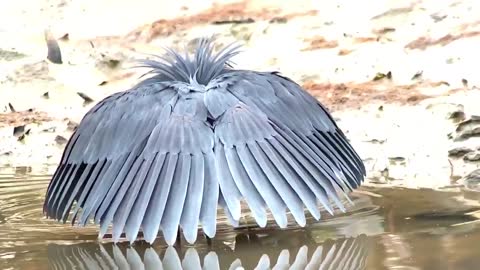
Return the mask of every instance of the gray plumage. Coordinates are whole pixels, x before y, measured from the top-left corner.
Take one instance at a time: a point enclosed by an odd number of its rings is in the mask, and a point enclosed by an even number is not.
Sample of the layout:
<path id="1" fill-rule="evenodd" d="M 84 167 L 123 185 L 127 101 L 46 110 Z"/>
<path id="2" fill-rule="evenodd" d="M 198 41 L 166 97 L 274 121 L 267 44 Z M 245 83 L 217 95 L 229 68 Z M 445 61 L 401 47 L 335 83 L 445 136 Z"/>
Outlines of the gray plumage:
<path id="1" fill-rule="evenodd" d="M 193 56 L 183 56 L 171 50 L 157 60 L 143 60 L 142 66 L 151 68 L 150 76 L 128 91 L 113 94 L 101 101 L 88 112 L 70 139 L 47 191 L 44 210 L 48 217 L 66 221 L 74 204 L 72 223 L 84 225 L 92 218 L 100 227 L 100 237 L 105 234 L 110 224 L 113 224 L 113 239 L 117 242 L 123 232 L 132 243 L 141 229 L 147 242 L 153 242 L 160 230 L 168 244 L 174 244 L 179 226 L 190 244 L 196 241 L 198 225 L 201 225 L 205 234 L 211 238 L 215 235 L 217 205 L 222 206 L 233 225 L 237 225 L 241 214 L 240 201 L 246 201 L 258 225 L 266 227 L 268 210 L 272 213 L 278 225 L 283 228 L 287 225 L 286 210 L 290 211 L 299 225 L 305 226 L 304 205 L 316 219 L 320 219 L 319 204 L 332 214 L 332 203 L 344 211 L 340 198 L 363 183 L 365 171 L 363 163 L 325 108 L 297 84 L 275 72 L 259 72 L 233 69 L 229 60 L 238 53 L 238 47 L 230 46 L 215 54 L 213 41 L 202 38 Z"/>

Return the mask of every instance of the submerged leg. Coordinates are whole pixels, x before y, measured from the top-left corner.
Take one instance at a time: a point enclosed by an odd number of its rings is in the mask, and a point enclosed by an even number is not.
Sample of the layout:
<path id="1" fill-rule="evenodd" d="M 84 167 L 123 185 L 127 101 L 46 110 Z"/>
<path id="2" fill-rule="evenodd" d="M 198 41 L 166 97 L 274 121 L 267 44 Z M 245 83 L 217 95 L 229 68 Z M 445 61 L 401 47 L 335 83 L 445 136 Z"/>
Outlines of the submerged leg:
<path id="1" fill-rule="evenodd" d="M 181 229 L 179 225 L 178 228 L 176 240 L 176 244 L 179 248 L 181 245 Z"/>
<path id="2" fill-rule="evenodd" d="M 208 247 L 211 247 L 212 245 L 212 239 L 209 237 L 204 233 L 204 235 L 206 239 Z"/>

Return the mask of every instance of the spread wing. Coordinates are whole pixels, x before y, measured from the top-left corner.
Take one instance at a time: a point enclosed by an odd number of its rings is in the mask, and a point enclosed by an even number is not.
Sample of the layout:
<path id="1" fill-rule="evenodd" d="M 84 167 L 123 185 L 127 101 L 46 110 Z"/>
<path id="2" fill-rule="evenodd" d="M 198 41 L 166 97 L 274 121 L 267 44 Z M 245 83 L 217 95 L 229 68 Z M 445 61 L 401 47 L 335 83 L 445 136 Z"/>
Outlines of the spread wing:
<path id="1" fill-rule="evenodd" d="M 273 73 L 246 72 L 238 81 L 229 88 L 230 92 L 240 100 L 251 106 L 255 106 L 267 115 L 270 119 L 293 137 L 299 137 L 295 139 L 303 148 L 309 148 L 316 154 L 312 156 L 320 165 L 325 164 L 337 177 L 332 179 L 344 190 L 346 184 L 348 189 L 357 188 L 362 182 L 366 172 L 363 162 L 348 141 L 344 134 L 338 127 L 331 116 L 321 103 L 305 91 L 297 84 L 289 79 Z"/>
<path id="2" fill-rule="evenodd" d="M 274 74 L 243 71 L 233 71 L 217 79 L 216 85 L 207 92 L 180 92 L 169 83 L 143 83 L 135 89 L 110 96 L 95 106 L 84 118 L 68 143 L 60 164 L 47 191 L 44 209 L 48 216 L 66 221 L 74 204 L 73 220 L 84 226 L 91 217 L 101 226 L 100 237 L 105 234 L 110 224 L 113 224 L 113 238 L 116 242 L 124 231 L 128 240 L 134 242 L 141 227 L 146 241 L 153 242 L 161 229 L 168 244 L 173 244 L 180 225 L 188 242 L 195 242 L 199 223 L 209 237 L 215 236 L 217 203 L 221 205 L 234 225 L 238 224 L 241 213 L 240 201 L 245 199 L 258 224 L 263 227 L 267 222 L 267 209 L 269 209 L 280 227 L 287 227 L 286 210 L 290 211 L 299 225 L 305 225 L 304 204 L 316 219 L 320 219 L 319 202 L 332 214 L 331 201 L 344 211 L 339 194 L 355 188 L 362 182 L 365 170 L 361 161 L 328 113 L 316 100 L 291 81 Z"/>
<path id="3" fill-rule="evenodd" d="M 321 218 L 317 206 L 318 201 L 332 214 L 331 201 L 344 211 L 338 192 L 343 194 L 361 185 L 365 172 L 364 165 L 343 134 L 338 128 L 329 114 L 317 101 L 293 82 L 276 74 L 242 71 L 226 76 L 228 82 L 221 85 L 238 100 L 237 104 L 226 111 L 219 120 L 215 128 L 216 141 L 215 150 L 222 201 L 229 217 L 235 221 L 240 217 L 240 200 L 244 197 L 258 224 L 264 227 L 267 221 L 266 209 L 269 208 L 280 227 L 286 227 L 285 209 L 290 210 L 299 225 L 305 225 L 304 204 L 316 219 Z"/>
<path id="4" fill-rule="evenodd" d="M 140 88 L 112 95 L 101 102 L 88 112 L 69 141 L 59 166 L 47 191 L 44 210 L 48 216 L 66 221 L 74 203 L 72 223 L 77 219 L 80 225 L 84 225 L 92 216 L 101 226 L 100 236 L 105 235 L 109 225 L 113 223 L 113 237 L 116 242 L 124 231 L 129 241 L 134 241 L 141 226 L 147 242 L 153 242 L 159 230 L 163 231 L 166 241 L 171 245 L 175 240 L 179 224 L 183 229 L 185 237 L 191 243 L 196 239 L 199 220 L 206 234 L 212 237 L 215 233 L 216 212 L 218 200 L 218 183 L 215 176 L 213 146 L 213 132 L 206 120 L 206 113 L 198 103 L 200 99 L 183 100 L 169 84 L 155 83 L 157 84 L 143 84 Z"/>

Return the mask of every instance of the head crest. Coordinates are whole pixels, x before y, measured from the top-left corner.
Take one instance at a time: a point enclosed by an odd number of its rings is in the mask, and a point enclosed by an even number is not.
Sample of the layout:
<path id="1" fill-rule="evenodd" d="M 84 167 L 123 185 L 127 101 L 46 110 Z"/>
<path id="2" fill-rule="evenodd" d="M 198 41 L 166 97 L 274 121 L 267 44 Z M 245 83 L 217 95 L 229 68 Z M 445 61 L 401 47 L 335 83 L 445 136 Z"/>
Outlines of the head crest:
<path id="1" fill-rule="evenodd" d="M 152 69 L 144 75 L 155 74 L 149 81 L 174 81 L 190 83 L 195 82 L 201 84 L 206 85 L 214 78 L 224 73 L 232 68 L 230 59 L 239 53 L 240 45 L 231 44 L 225 47 L 217 53 L 214 53 L 214 43 L 212 38 L 201 38 L 196 46 L 194 54 L 191 57 L 186 51 L 184 56 L 170 48 L 166 48 L 166 53 L 162 56 L 154 56 L 158 59 L 152 60 L 144 60 L 140 61 L 141 65 L 138 67 L 144 67 Z"/>

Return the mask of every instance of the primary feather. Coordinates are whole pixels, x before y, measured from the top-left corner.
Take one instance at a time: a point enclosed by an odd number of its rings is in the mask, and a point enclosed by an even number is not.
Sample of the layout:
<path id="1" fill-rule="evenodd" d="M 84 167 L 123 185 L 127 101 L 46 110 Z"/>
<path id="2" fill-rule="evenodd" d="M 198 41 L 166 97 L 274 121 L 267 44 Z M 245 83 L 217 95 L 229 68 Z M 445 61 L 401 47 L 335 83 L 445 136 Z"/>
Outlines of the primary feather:
<path id="1" fill-rule="evenodd" d="M 142 66 L 151 68 L 151 76 L 128 91 L 117 93 L 101 101 L 87 113 L 70 139 L 47 191 L 44 210 L 48 217 L 66 221 L 75 202 L 72 221 L 84 226 L 91 217 L 101 226 L 101 237 L 113 223 L 113 239 L 117 242 L 124 231 L 130 243 L 137 238 L 139 230 L 143 230 L 145 239 L 150 243 L 154 241 L 158 232 L 162 230 L 167 244 L 173 244 L 180 225 L 188 242 L 195 243 L 199 224 L 210 238 L 215 235 L 217 205 L 223 206 L 232 224 L 237 225 L 240 217 L 240 201 L 245 200 L 259 226 L 266 226 L 268 209 L 280 227 L 287 226 L 286 211 L 290 211 L 299 225 L 305 226 L 304 205 L 316 219 L 320 219 L 319 204 L 333 214 L 332 203 L 344 210 L 340 197 L 360 185 L 365 177 L 365 168 L 362 161 L 325 108 L 314 98 L 294 82 L 276 73 L 232 69 L 230 59 L 238 53 L 238 47 L 230 46 L 215 54 L 212 39 L 201 39 L 193 56 L 183 56 L 171 50 L 157 60 L 144 60 Z"/>

